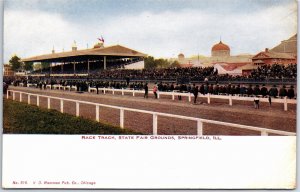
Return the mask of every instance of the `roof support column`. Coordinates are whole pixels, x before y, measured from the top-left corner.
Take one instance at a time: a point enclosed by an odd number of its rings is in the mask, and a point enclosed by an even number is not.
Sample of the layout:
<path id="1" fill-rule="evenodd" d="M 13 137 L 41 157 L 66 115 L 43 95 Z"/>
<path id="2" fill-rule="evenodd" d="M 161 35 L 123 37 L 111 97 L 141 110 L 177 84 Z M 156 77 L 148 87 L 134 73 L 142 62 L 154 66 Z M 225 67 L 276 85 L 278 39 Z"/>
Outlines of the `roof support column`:
<path id="1" fill-rule="evenodd" d="M 53 63 L 50 63 L 50 67 L 49 65 L 50 69 L 50 77 L 52 73 L 52 69 Z"/>
<path id="2" fill-rule="evenodd" d="M 65 63 L 64 61 L 61 65 L 61 72 L 63 75 L 63 67 Z"/>
<path id="3" fill-rule="evenodd" d="M 76 68 L 75 61 L 73 61 L 73 64 L 74 74 L 76 74 Z"/>
<path id="4" fill-rule="evenodd" d="M 87 60 L 88 70 L 88 75 L 90 72 L 90 66 L 89 59 Z"/>
<path id="5" fill-rule="evenodd" d="M 106 56 L 104 56 L 104 70 L 106 70 Z"/>

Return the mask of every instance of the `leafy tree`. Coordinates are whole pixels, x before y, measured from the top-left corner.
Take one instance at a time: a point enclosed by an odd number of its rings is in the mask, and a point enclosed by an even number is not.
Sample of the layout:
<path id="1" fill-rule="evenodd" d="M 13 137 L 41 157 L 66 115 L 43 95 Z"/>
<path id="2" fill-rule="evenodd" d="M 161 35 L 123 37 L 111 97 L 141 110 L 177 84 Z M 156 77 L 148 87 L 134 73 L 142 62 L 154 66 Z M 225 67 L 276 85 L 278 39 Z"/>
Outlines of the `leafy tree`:
<path id="1" fill-rule="evenodd" d="M 149 56 L 144 59 L 145 65 L 145 69 L 152 69 L 157 67 L 157 65 L 154 58 L 155 57 Z"/>
<path id="2" fill-rule="evenodd" d="M 170 67 L 173 67 L 171 68 L 176 67 L 180 67 L 180 63 L 179 62 L 175 60 L 176 61 L 173 61 L 170 65 Z"/>
<path id="3" fill-rule="evenodd" d="M 33 65 L 33 69 L 36 70 L 41 70 L 41 66 L 42 67 L 40 63 L 37 63 Z"/>
<path id="4" fill-rule="evenodd" d="M 41 62 L 42 69 L 49 68 L 50 67 L 50 63 L 48 62 Z"/>
<path id="5" fill-rule="evenodd" d="M 9 65 L 11 65 L 12 70 L 15 71 L 21 70 L 23 66 L 23 63 L 21 62 L 21 58 L 20 58 L 16 55 L 14 55 L 9 61 Z"/>
<path id="6" fill-rule="evenodd" d="M 155 60 L 155 61 L 157 65 L 157 67 L 164 68 L 169 67 L 169 62 L 165 59 L 159 59 Z"/>
<path id="7" fill-rule="evenodd" d="M 25 62 L 24 67 L 24 68 L 26 71 L 30 71 L 33 70 L 33 62 Z"/>

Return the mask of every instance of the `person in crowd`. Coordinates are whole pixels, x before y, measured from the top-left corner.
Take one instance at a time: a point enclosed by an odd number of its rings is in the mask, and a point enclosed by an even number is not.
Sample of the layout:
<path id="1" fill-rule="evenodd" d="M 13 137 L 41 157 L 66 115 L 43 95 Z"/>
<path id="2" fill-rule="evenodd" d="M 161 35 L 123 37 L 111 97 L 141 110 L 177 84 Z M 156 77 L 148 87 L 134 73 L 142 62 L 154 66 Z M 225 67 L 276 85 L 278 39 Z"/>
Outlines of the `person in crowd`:
<path id="1" fill-rule="evenodd" d="M 250 84 L 247 90 L 247 93 L 248 97 L 252 96 L 253 94 L 252 84 L 251 86 Z"/>
<path id="2" fill-rule="evenodd" d="M 144 94 L 144 98 L 148 98 L 148 83 L 145 83 L 144 88 L 144 92 L 145 90 Z"/>
<path id="3" fill-rule="evenodd" d="M 287 92 L 287 95 L 289 99 L 293 99 L 295 96 L 294 89 L 293 85 L 291 85 Z"/>
<path id="4" fill-rule="evenodd" d="M 99 89 L 100 83 L 97 81 L 95 85 L 96 85 L 96 94 L 99 94 Z"/>
<path id="5" fill-rule="evenodd" d="M 277 85 L 272 85 L 274 86 L 270 89 L 269 94 L 271 97 L 277 98 L 278 94 L 278 90 L 276 86 Z"/>
<path id="6" fill-rule="evenodd" d="M 266 97 L 268 93 L 268 91 L 264 83 L 263 86 L 261 89 L 261 93 L 262 97 Z"/>
<path id="7" fill-rule="evenodd" d="M 157 93 L 158 89 L 157 84 L 155 84 L 153 88 L 153 92 L 155 96 L 155 99 L 159 98 L 158 97 Z"/>
<path id="8" fill-rule="evenodd" d="M 259 85 L 256 85 L 253 90 L 253 94 L 256 96 L 260 95 L 261 93 L 261 89 L 260 91 Z"/>
<path id="9" fill-rule="evenodd" d="M 194 104 L 196 104 L 199 90 L 198 86 L 194 87 L 193 91 L 194 97 Z"/>
<path id="10" fill-rule="evenodd" d="M 240 96 L 240 88 L 241 90 L 240 85 L 239 83 L 236 87 L 235 92 L 235 94 Z"/>
<path id="11" fill-rule="evenodd" d="M 255 109 L 259 109 L 259 99 L 257 95 L 255 95 L 254 99 L 254 103 Z"/>
<path id="12" fill-rule="evenodd" d="M 200 89 L 201 90 L 199 90 L 202 95 L 205 95 L 204 86 L 204 84 L 201 84 Z"/>
<path id="13" fill-rule="evenodd" d="M 213 88 L 213 93 L 214 95 L 218 95 L 219 93 L 219 84 L 216 84 Z"/>
<path id="14" fill-rule="evenodd" d="M 280 98 L 285 98 L 283 97 L 287 96 L 287 91 L 285 85 L 284 85 L 280 88 L 279 93 Z"/>
<path id="15" fill-rule="evenodd" d="M 243 85 L 241 85 L 240 91 L 240 95 L 243 96 L 245 96 L 247 91 L 245 86 Z"/>

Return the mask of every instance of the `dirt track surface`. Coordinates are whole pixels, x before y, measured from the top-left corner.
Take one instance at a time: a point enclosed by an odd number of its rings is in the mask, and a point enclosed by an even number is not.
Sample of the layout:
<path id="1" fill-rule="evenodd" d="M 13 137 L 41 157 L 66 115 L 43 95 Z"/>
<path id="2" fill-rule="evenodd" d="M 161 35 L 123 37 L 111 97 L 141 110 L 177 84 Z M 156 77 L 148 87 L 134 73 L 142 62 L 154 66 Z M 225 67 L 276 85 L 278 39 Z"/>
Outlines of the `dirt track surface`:
<path id="1" fill-rule="evenodd" d="M 198 99 L 198 103 L 195 105 L 188 102 L 187 98 L 183 98 L 180 102 L 177 98 L 173 101 L 171 97 L 163 97 L 157 101 L 151 94 L 148 99 L 144 99 L 141 94 L 136 94 L 136 97 L 126 94 L 123 96 L 119 94 L 113 95 L 110 93 L 104 94 L 100 92 L 98 95 L 94 93 L 80 93 L 58 90 L 41 90 L 34 88 L 10 87 L 10 89 L 39 94 L 92 102 L 117 106 L 151 111 L 168 113 L 201 118 L 220 121 L 260 127 L 286 131 L 292 132 L 296 132 L 296 105 L 288 104 L 288 111 L 283 111 L 283 104 L 274 103 L 271 107 L 266 103 L 261 103 L 260 110 L 254 109 L 253 102 L 242 101 L 238 102 L 234 100 L 233 106 L 229 106 L 227 101 L 215 99 L 211 99 L 211 104 L 207 104 L 205 99 Z M 158 134 L 165 135 L 193 135 L 197 134 L 196 121 L 184 120 L 158 116 Z M 133 112 L 125 111 L 124 127 L 126 128 L 142 132 L 146 134 L 152 134 L 152 115 Z M 260 132 L 204 123 L 203 134 L 208 135 L 260 135 Z M 100 107 L 100 121 L 114 125 L 119 126 L 120 122 L 120 111 L 117 109 L 112 109 L 104 107 Z M 80 104 L 80 116 L 95 120 L 95 106 L 83 104 Z M 64 101 L 64 112 L 75 115 L 75 102 Z M 59 100 L 51 100 L 51 109 L 61 110 Z M 40 97 L 40 106 L 46 108 L 48 99 Z M 36 104 L 36 97 L 31 95 L 31 104 Z M 27 95 L 22 95 L 23 102 L 27 102 Z M 18 92 L 16 93 L 16 100 L 20 100 Z M 9 98 L 12 99 L 12 94 Z"/>

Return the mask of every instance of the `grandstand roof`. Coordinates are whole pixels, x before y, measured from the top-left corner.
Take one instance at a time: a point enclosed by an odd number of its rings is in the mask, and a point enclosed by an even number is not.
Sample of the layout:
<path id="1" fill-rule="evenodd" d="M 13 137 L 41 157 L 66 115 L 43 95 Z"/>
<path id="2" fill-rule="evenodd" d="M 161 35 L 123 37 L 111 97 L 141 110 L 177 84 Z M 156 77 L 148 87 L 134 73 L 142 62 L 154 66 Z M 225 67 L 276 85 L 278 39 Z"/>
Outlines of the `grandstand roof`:
<path id="1" fill-rule="evenodd" d="M 119 45 L 115 45 L 113 46 L 106 47 L 100 48 L 96 48 L 81 50 L 77 50 L 65 52 L 47 54 L 31 57 L 22 59 L 23 62 L 35 62 L 47 60 L 54 60 L 62 58 L 74 57 L 81 56 L 111 56 L 132 57 L 143 57 L 148 56 L 145 54 L 126 47 Z"/>

